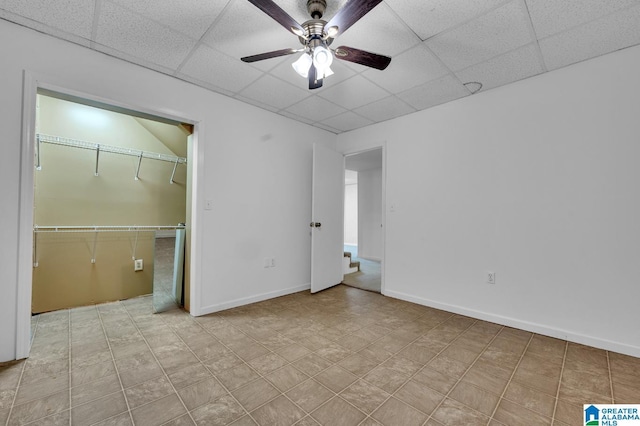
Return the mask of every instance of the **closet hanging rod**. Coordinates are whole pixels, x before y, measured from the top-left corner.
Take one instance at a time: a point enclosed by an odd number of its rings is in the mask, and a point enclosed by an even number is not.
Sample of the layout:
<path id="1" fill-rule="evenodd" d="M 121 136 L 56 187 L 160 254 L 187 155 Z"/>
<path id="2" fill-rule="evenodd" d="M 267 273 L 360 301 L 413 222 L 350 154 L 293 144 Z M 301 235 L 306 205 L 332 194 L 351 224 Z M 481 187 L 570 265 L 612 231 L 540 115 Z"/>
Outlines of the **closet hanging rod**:
<path id="1" fill-rule="evenodd" d="M 163 161 L 174 163 L 184 164 L 188 163 L 186 157 L 181 157 L 165 154 L 146 151 L 120 147 L 101 144 L 61 137 L 42 134 L 36 134 L 36 141 L 40 143 L 48 143 L 58 145 L 99 151 L 103 153 L 106 152 Z"/>
<path id="2" fill-rule="evenodd" d="M 42 226 L 34 225 L 34 232 L 39 233 L 62 232 L 117 232 L 130 231 L 134 232 L 143 231 L 170 230 L 181 229 L 185 229 L 185 225 L 171 226 L 139 226 L 135 225 L 123 226 L 108 226 L 110 225 L 92 226 Z"/>

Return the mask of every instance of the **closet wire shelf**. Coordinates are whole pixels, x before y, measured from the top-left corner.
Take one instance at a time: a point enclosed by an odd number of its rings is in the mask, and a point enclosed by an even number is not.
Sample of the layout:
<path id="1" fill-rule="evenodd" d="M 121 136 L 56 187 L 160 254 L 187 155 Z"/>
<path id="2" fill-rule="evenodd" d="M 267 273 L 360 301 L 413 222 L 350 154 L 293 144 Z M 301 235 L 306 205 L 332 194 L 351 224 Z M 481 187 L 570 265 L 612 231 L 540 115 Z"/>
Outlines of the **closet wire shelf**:
<path id="1" fill-rule="evenodd" d="M 89 225 L 61 226 L 42 226 L 34 225 L 33 232 L 34 232 L 33 245 L 33 267 L 38 267 L 38 240 L 37 235 L 40 233 L 93 233 L 92 256 L 91 261 L 92 265 L 96 263 L 96 250 L 98 233 L 107 232 L 135 232 L 135 239 L 132 252 L 132 260 L 136 261 L 136 252 L 139 232 L 146 232 L 166 230 L 173 230 L 186 229 L 185 225 L 181 224 L 176 226 L 154 225 L 107 225 L 93 226 Z"/>
<path id="2" fill-rule="evenodd" d="M 158 160 L 173 163 L 174 165 L 173 171 L 170 179 L 170 183 L 174 183 L 175 172 L 178 164 L 187 164 L 187 158 L 165 154 L 147 151 L 95 143 L 91 142 L 56 136 L 41 134 L 36 134 L 36 170 L 42 170 L 40 154 L 40 144 L 45 143 L 76 148 L 92 150 L 96 151 L 96 157 L 95 176 L 98 176 L 98 168 L 99 156 L 101 152 L 105 152 L 136 157 L 138 158 L 138 163 L 136 171 L 135 180 L 139 180 L 139 173 L 141 162 L 143 158 L 147 159 Z"/>

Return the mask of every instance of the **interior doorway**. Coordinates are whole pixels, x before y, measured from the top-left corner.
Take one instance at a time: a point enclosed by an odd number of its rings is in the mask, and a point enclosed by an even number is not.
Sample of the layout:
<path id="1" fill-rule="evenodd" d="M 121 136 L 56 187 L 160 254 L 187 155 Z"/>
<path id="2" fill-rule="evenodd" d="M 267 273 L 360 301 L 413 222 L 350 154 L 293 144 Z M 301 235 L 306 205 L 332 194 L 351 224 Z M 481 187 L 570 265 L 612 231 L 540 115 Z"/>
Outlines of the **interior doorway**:
<path id="1" fill-rule="evenodd" d="M 378 293 L 382 292 L 382 266 L 384 249 L 383 226 L 383 148 L 375 149 L 345 156 L 345 189 L 344 212 L 345 224 L 343 269 L 344 273 L 343 283 L 351 286 Z"/>
<path id="2" fill-rule="evenodd" d="M 181 305 L 183 262 L 174 262 L 173 258 L 183 261 L 184 240 L 177 244 L 176 235 L 181 235 L 186 219 L 187 171 L 187 142 L 192 129 L 182 124 L 151 117 L 141 117 L 126 111 L 88 104 L 79 100 L 69 100 L 50 92 L 38 93 L 36 101 L 34 189 L 34 242 L 32 286 L 32 314 L 126 299 L 153 294 L 155 311 L 166 310 Z M 171 280 L 179 276 L 179 289 Z"/>

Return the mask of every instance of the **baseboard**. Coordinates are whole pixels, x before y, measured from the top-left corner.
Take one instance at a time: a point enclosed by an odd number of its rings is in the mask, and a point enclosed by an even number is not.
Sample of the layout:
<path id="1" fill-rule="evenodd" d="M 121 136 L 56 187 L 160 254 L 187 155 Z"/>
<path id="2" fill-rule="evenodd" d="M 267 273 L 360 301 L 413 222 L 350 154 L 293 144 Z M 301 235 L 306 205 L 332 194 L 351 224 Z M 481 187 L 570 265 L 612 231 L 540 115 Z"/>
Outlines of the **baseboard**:
<path id="1" fill-rule="evenodd" d="M 383 294 L 386 296 L 434 308 L 482 320 L 539 334 L 590 346 L 635 357 L 640 357 L 640 347 L 629 345 L 622 343 L 585 335 L 566 330 L 512 318 L 466 308 L 460 306 L 443 303 L 395 291 L 385 290 Z"/>
<path id="2" fill-rule="evenodd" d="M 264 293 L 217 304 L 203 307 L 200 308 L 197 316 L 205 315 L 233 308 L 274 298 L 306 290 L 310 290 L 310 282 L 299 286 L 286 288 L 272 292 Z"/>

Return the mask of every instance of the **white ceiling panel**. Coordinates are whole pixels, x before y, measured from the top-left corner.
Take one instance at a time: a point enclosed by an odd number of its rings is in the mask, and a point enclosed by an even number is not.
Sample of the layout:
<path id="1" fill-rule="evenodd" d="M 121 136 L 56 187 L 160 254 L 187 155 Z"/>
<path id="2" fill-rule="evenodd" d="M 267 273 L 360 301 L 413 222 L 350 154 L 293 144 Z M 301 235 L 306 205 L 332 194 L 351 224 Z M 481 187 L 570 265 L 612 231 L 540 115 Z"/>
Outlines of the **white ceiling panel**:
<path id="1" fill-rule="evenodd" d="M 214 50 L 205 45 L 200 45 L 186 62 L 180 71 L 181 73 L 198 80 L 224 89 L 234 93 L 239 91 L 258 79 L 263 73 L 251 67 L 237 67 L 239 60 L 228 56 L 220 52 Z"/>
<path id="2" fill-rule="evenodd" d="M 237 58 L 288 48 L 298 48 L 302 47 L 297 37 L 291 33 L 252 4 L 245 0 L 232 0 L 228 7 L 224 10 L 216 24 L 203 38 L 203 42 L 220 51 Z M 278 64 L 268 60 L 261 63 L 273 66 Z"/>
<path id="3" fill-rule="evenodd" d="M 413 88 L 399 94 L 399 98 L 416 109 L 421 110 L 467 96 L 471 93 L 454 77 L 448 75 L 441 78 Z"/>
<path id="4" fill-rule="evenodd" d="M 361 74 L 391 93 L 398 93 L 410 88 L 441 77 L 449 72 L 433 54 L 422 44 L 421 44 L 393 58 L 386 70 L 382 71 L 374 69 L 368 69 Z"/>
<path id="5" fill-rule="evenodd" d="M 527 78 L 544 72 L 537 46 L 535 43 L 534 43 L 494 58 L 486 62 L 478 64 L 456 73 L 460 81 L 464 83 L 471 82 L 482 82 L 482 90 L 487 90 L 519 80 Z"/>
<path id="6" fill-rule="evenodd" d="M 131 11 L 109 2 L 103 0 L 96 37 L 96 42 L 114 49 L 175 70 L 185 58 L 189 52 L 195 45 L 195 41 L 174 30 L 138 15 Z"/>
<path id="7" fill-rule="evenodd" d="M 343 132 L 352 130 L 372 124 L 374 122 L 356 114 L 349 111 L 330 118 L 329 118 L 320 122 L 332 128 Z"/>
<path id="8" fill-rule="evenodd" d="M 327 88 L 318 95 L 334 103 L 347 109 L 352 109 L 370 103 L 388 96 L 390 94 L 363 77 L 357 75 L 345 81 Z"/>
<path id="9" fill-rule="evenodd" d="M 255 100 L 264 104 L 270 105 L 278 109 L 284 109 L 310 96 L 309 92 L 294 86 L 288 83 L 271 76 L 267 74 L 243 90 L 239 95 L 243 97 Z"/>
<path id="10" fill-rule="evenodd" d="M 41 0 L 0 0 L 0 8 L 43 24 L 87 39 L 91 38 L 94 13 L 95 1 L 91 0 L 69 0 L 63 1 Z"/>
<path id="11" fill-rule="evenodd" d="M 343 46 L 347 46 L 369 51 L 388 56 L 393 56 L 410 48 L 420 43 L 420 38 L 407 27 L 389 8 L 386 4 L 381 3 L 343 34 L 342 34 L 333 42 L 332 47 Z M 372 36 L 372 34 L 384 36 Z"/>
<path id="12" fill-rule="evenodd" d="M 538 38 L 543 38 L 566 30 L 573 27 L 607 15 L 616 11 L 625 9 L 632 6 L 640 4 L 639 0 L 530 0 L 526 0 L 531 17 L 532 22 Z"/>
<path id="13" fill-rule="evenodd" d="M 317 96 L 311 96 L 285 109 L 290 113 L 310 120 L 314 122 L 321 121 L 333 116 L 346 112 L 345 109 Z"/>
<path id="14" fill-rule="evenodd" d="M 384 121 L 411 113 L 416 111 L 416 109 L 410 106 L 395 96 L 390 96 L 367 105 L 365 105 L 354 110 L 358 114 L 374 122 L 379 122 Z"/>
<path id="15" fill-rule="evenodd" d="M 540 46 L 545 63 L 549 70 L 555 69 L 604 54 L 640 43 L 640 5 L 630 9 L 618 12 L 601 19 L 596 20 L 540 41 Z"/>
<path id="16" fill-rule="evenodd" d="M 533 42 L 533 36 L 523 0 L 513 0 L 508 3 L 476 19 L 454 29 L 440 34 L 426 41 L 427 46 L 452 70 L 457 71 Z"/>
<path id="17" fill-rule="evenodd" d="M 407 24 L 423 41 L 443 31 L 461 24 L 475 17 L 485 13 L 498 6 L 505 3 L 506 0 L 484 0 L 480 1 L 458 0 L 387 0 L 386 2 Z"/>
<path id="18" fill-rule="evenodd" d="M 334 41 L 332 47 L 343 45 L 389 56 L 393 59 L 386 70 L 380 71 L 347 61 L 335 60 L 332 67 L 335 74 L 325 79 L 323 87 L 309 91 L 307 80 L 297 75 L 290 66 L 300 53 L 251 63 L 241 62 L 240 57 L 302 46 L 298 38 L 247 0 L 12 0 L 0 0 L 0 19 L 4 19 L 168 75 L 323 129 L 338 133 L 420 110 L 469 95 L 465 82 L 478 81 L 484 91 L 544 72 L 640 43 L 640 0 L 383 0 Z M 305 0 L 271 0 L 301 24 L 309 19 Z M 328 0 L 324 18 L 327 22 L 346 4 L 347 0 Z M 348 0 L 356 4 L 364 0 Z"/>
<path id="19" fill-rule="evenodd" d="M 179 3 L 174 0 L 110 0 L 120 5 L 126 7 L 139 14 L 163 24 L 196 40 L 200 39 L 224 8 L 228 2 L 219 0 L 220 1 L 181 0 Z"/>

